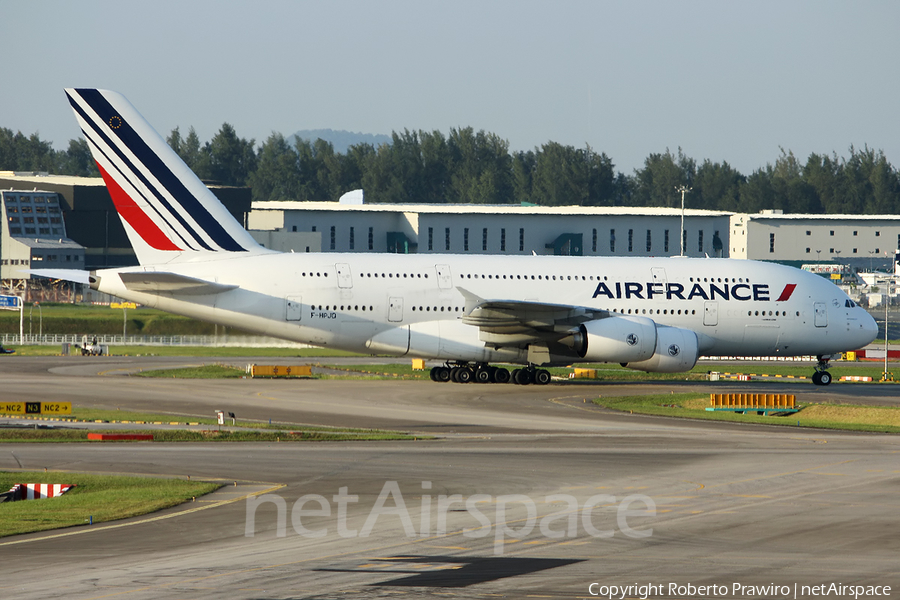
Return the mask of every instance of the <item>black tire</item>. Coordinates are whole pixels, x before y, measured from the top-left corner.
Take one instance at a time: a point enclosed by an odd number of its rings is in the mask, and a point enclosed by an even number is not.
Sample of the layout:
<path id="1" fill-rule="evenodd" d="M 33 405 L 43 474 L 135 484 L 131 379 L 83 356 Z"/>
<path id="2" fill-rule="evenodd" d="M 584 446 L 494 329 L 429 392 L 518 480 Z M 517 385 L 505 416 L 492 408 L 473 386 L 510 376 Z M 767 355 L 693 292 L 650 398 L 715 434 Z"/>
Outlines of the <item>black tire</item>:
<path id="1" fill-rule="evenodd" d="M 511 376 L 509 371 L 505 368 L 497 368 L 493 371 L 492 378 L 493 382 L 501 384 L 505 384 L 510 382 Z"/>
<path id="2" fill-rule="evenodd" d="M 477 383 L 490 383 L 492 379 L 491 376 L 491 372 L 489 368 L 477 368 L 474 373 L 474 381 Z"/>
<path id="3" fill-rule="evenodd" d="M 812 377 L 812 381 L 814 385 L 821 385 L 821 379 L 820 381 L 821 372 L 817 371 L 815 371 Z"/>
<path id="4" fill-rule="evenodd" d="M 450 370 L 450 381 L 457 383 L 459 382 L 458 377 L 460 369 L 459 367 L 451 367 Z"/>
<path id="5" fill-rule="evenodd" d="M 516 385 L 520 385 L 519 376 L 520 371 L 521 373 L 521 369 L 514 369 L 511 374 L 511 379 L 512 383 Z"/>
<path id="6" fill-rule="evenodd" d="M 551 380 L 551 375 L 548 370 L 543 369 L 535 370 L 534 377 L 534 383 L 538 385 L 544 385 L 548 384 Z"/>
<path id="7" fill-rule="evenodd" d="M 832 377 L 830 373 L 826 371 L 819 372 L 819 385 L 825 386 L 829 385 L 832 381 Z"/>
<path id="8" fill-rule="evenodd" d="M 520 385 L 527 385 L 532 383 L 532 377 L 530 372 L 526 369 L 517 369 L 513 374 L 514 382 Z"/>
<path id="9" fill-rule="evenodd" d="M 450 381 L 450 369 L 446 367 L 440 366 L 442 367 L 436 367 L 437 372 L 436 373 L 436 381 L 438 382 L 445 383 Z"/>
<path id="10" fill-rule="evenodd" d="M 469 367 L 460 367 L 457 374 L 457 383 L 469 383 L 473 380 L 474 374 L 473 370 Z"/>
<path id="11" fill-rule="evenodd" d="M 437 382 L 439 381 L 437 377 L 437 372 L 440 367 L 434 367 L 430 369 L 430 378 L 433 382 Z"/>

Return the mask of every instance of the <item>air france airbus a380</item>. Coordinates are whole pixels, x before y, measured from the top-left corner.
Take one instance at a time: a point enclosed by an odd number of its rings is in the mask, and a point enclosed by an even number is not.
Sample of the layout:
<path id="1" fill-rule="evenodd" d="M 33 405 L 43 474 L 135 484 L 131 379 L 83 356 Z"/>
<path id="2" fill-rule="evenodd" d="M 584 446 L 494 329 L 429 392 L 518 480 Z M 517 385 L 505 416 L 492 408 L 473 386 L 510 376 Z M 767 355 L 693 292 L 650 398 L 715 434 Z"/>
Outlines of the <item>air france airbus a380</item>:
<path id="1" fill-rule="evenodd" d="M 81 277 L 94 289 L 169 312 L 279 338 L 351 351 L 443 360 L 430 374 L 435 381 L 548 383 L 551 375 L 542 366 L 578 361 L 619 363 L 643 371 L 678 372 L 690 370 L 703 355 L 778 356 L 817 355 L 814 383 L 829 384 L 828 362 L 834 354 L 863 347 L 877 336 L 875 320 L 834 285 L 819 276 L 775 264 L 726 259 L 298 253 L 279 253 L 260 247 L 123 96 L 115 92 L 91 89 L 65 90 L 139 260 L 139 267 L 97 270 Z M 38 275 L 72 278 L 72 274 L 35 270 Z M 491 362 L 520 364 L 512 374 Z"/>

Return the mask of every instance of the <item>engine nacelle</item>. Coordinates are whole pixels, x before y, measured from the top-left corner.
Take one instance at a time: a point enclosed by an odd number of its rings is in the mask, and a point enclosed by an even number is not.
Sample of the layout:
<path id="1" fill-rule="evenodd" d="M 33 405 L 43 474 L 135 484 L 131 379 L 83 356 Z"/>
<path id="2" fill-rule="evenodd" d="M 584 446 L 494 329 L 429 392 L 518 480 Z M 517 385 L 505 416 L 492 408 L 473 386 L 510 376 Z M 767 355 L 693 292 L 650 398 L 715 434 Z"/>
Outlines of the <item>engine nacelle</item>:
<path id="1" fill-rule="evenodd" d="M 669 373 L 689 371 L 695 366 L 699 357 L 699 346 L 698 337 L 695 332 L 682 328 L 657 325 L 657 336 L 655 353 L 649 359 L 637 362 L 628 362 L 624 365 L 628 368 L 650 372 L 664 372 Z"/>
<path id="2" fill-rule="evenodd" d="M 632 362 L 644 361 L 651 358 L 657 347 L 657 332 L 655 323 L 646 317 L 614 316 L 585 323 L 579 327 L 579 331 L 569 338 L 573 349 L 585 360 L 595 362 Z"/>

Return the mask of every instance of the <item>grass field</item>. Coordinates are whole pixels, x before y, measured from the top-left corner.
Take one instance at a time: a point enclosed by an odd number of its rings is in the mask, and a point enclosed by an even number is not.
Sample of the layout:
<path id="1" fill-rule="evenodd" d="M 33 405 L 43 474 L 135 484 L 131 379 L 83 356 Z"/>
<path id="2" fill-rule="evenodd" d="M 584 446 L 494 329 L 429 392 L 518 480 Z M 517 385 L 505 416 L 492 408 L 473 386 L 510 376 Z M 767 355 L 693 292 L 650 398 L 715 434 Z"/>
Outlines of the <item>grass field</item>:
<path id="1" fill-rule="evenodd" d="M 616 397 L 601 397 L 593 400 L 594 404 L 615 410 L 642 414 L 694 419 L 800 427 L 808 427 L 888 433 L 900 433 L 900 408 L 822 404 L 799 404 L 800 412 L 783 416 L 761 416 L 754 414 L 740 414 L 722 411 L 711 412 L 704 409 L 710 405 L 709 394 L 682 393 L 678 394 Z"/>
<path id="2" fill-rule="evenodd" d="M 291 431 L 232 431 L 228 429 L 189 430 L 183 429 L 137 429 L 133 430 L 117 429 L 113 430 L 91 429 L 90 433 L 111 433 L 122 434 L 129 433 L 150 434 L 154 436 L 152 442 L 301 442 L 403 440 L 422 439 L 402 433 L 369 431 L 356 433 L 345 430 L 326 431 L 321 429 L 301 428 Z M 65 443 L 74 442 L 97 443 L 137 443 L 133 441 L 111 441 L 97 442 L 88 440 L 88 429 L 56 429 L 0 428 L 0 443 Z"/>
<path id="3" fill-rule="evenodd" d="M 109 350 L 113 356 L 176 356 L 221 358 L 240 357 L 297 357 L 301 358 L 316 357 L 343 357 L 360 355 L 339 350 L 319 348 L 261 347 L 224 346 L 138 345 L 112 345 Z M 60 345 L 38 345 L 18 346 L 14 345 L 8 347 L 17 351 L 14 355 L 1 355 L 0 360 L 13 359 L 17 356 L 58 356 L 61 352 Z M 92 358 L 76 355 L 72 359 L 89 360 Z"/>
<path id="4" fill-rule="evenodd" d="M 30 472 L 0 472 L 0 490 L 5 491 L 17 483 L 50 483 L 73 484 L 78 486 L 59 497 L 30 501 L 7 502 L 0 504 L 0 537 L 30 532 L 85 525 L 92 516 L 94 524 L 137 516 L 177 505 L 218 489 L 221 485 L 213 483 L 183 480 L 95 475 L 76 473 Z"/>
<path id="5" fill-rule="evenodd" d="M 82 334 L 88 335 L 99 334 L 123 334 L 123 310 L 99 306 L 58 303 L 42 303 L 40 307 L 26 306 L 23 314 L 25 333 Z M 126 334 L 131 335 L 213 335 L 217 330 L 214 325 L 148 308 L 127 309 L 124 316 Z M 0 333 L 18 334 L 19 330 L 19 318 L 18 311 L 0 311 Z M 219 326 L 218 333 L 222 334 L 227 331 Z"/>
<path id="6" fill-rule="evenodd" d="M 0 443 L 25 442 L 89 442 L 86 429 L 78 429 L 67 425 L 69 421 L 98 423 L 156 425 L 186 425 L 199 426 L 192 429 L 158 429 L 136 428 L 132 430 L 91 428 L 90 432 L 127 433 L 149 433 L 154 435 L 154 442 L 195 442 L 206 441 L 229 442 L 336 441 L 360 441 L 424 439 L 396 431 L 358 428 L 346 428 L 315 426 L 304 424 L 237 420 L 226 419 L 226 427 L 221 430 L 215 418 L 191 415 L 181 415 L 84 408 L 75 407 L 73 414 L 45 423 L 54 428 L 0 427 Z"/>
<path id="7" fill-rule="evenodd" d="M 813 364 L 799 365 L 790 365 L 771 363 L 759 363 L 716 365 L 702 363 L 685 373 L 647 373 L 625 368 L 617 364 L 575 364 L 570 367 L 552 367 L 548 369 L 554 377 L 569 378 L 574 368 L 595 369 L 597 378 L 586 380 L 573 380 L 586 383 L 593 382 L 626 381 L 707 381 L 709 371 L 761 374 L 784 377 L 810 377 L 813 372 Z M 329 368 L 372 375 L 381 375 L 393 378 L 412 379 L 429 379 L 429 371 L 414 371 L 410 363 L 380 365 L 323 365 Z M 849 363 L 833 362 L 830 370 L 836 382 L 841 375 L 870 376 L 876 381 L 880 380 L 884 367 L 877 363 Z M 515 367 L 509 366 L 510 371 Z"/>

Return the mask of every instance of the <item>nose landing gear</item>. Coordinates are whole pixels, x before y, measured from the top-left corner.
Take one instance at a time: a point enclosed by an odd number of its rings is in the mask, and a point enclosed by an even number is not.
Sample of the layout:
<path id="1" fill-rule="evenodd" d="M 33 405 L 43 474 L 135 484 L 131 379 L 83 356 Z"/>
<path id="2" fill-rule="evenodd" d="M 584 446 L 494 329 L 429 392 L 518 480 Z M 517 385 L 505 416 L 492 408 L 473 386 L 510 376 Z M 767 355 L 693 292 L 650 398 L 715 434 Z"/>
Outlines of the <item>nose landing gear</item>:
<path id="1" fill-rule="evenodd" d="M 812 377 L 812 380 L 815 385 L 828 386 L 832 381 L 832 375 L 827 371 L 831 357 L 831 355 L 818 355 L 817 358 L 818 361 L 815 367 L 815 371 Z"/>

